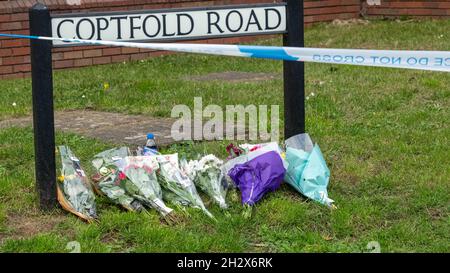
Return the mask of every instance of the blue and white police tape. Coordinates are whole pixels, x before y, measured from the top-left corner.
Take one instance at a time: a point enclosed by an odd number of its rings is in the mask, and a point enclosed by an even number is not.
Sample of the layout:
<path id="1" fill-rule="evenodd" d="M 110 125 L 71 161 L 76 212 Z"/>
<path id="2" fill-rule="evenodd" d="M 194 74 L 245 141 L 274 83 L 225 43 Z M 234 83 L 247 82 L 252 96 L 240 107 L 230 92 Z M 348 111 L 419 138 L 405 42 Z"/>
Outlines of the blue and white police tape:
<path id="1" fill-rule="evenodd" d="M 74 43 L 95 45 L 112 46 L 129 47 L 158 50 L 216 55 L 232 56 L 281 60 L 337 64 L 399 68 L 450 72 L 450 51 L 418 51 L 396 50 L 378 50 L 344 49 L 308 48 L 294 47 L 262 46 L 240 45 L 195 44 L 181 43 L 144 43 L 113 41 L 93 40 L 72 39 L 53 37 L 21 35 L 13 34 L 0 34 L 0 37 L 20 38 L 67 42 Z"/>

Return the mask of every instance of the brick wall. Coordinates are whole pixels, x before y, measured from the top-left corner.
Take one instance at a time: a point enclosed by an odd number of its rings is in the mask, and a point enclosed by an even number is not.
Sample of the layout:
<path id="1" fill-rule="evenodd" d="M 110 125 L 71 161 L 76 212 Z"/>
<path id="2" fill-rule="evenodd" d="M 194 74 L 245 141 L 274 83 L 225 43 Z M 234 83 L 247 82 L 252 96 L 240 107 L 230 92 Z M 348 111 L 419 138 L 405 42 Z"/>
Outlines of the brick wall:
<path id="1" fill-rule="evenodd" d="M 402 16 L 421 17 L 431 17 L 435 18 L 444 17 L 450 16 L 450 0 L 442 0 L 438 1 L 430 0 L 379 0 L 379 5 L 366 5 L 365 10 L 365 14 L 370 17 L 398 17 Z"/>
<path id="2" fill-rule="evenodd" d="M 166 8 L 236 4 L 251 3 L 262 3 L 281 2 L 278 0 L 208 0 L 204 1 L 192 0 L 81 0 L 81 6 L 70 5 L 64 0 L 41 0 L 54 13 L 62 13 L 86 11 L 112 11 Z M 76 47 L 53 48 L 53 68 L 61 69 L 119 62 L 142 59 L 157 55 L 166 54 L 166 52 L 157 52 L 143 49 L 78 46 Z M 31 69 L 30 62 L 29 40 L 21 39 L 0 39 L 0 78 L 28 77 Z M 359 14 L 359 0 L 340 0 L 312 1 L 306 0 L 305 5 L 305 21 L 307 25 L 315 22 L 330 21 L 336 18 L 343 19 L 356 18 Z M 0 1 L 0 32 L 6 33 L 29 34 L 28 9 L 36 2 L 32 0 L 12 0 L 10 1 Z M 212 43 L 229 43 L 248 42 L 256 37 L 242 37 L 238 38 L 215 39 L 206 41 Z"/>
<path id="3" fill-rule="evenodd" d="M 335 19 L 340 19 L 344 20 L 347 19 L 358 18 L 360 14 L 360 0 L 327 0 L 323 1 L 311 0 L 304 0 L 305 16 L 305 24 L 307 25 L 312 23 L 321 22 L 331 21 Z"/>
<path id="4" fill-rule="evenodd" d="M 348 0 L 305 0 L 305 24 L 307 25 L 317 22 L 331 21 L 335 19 L 345 19 L 358 18 L 362 9 L 370 16 L 386 16 L 415 15 L 439 16 L 450 15 L 450 1 L 428 1 Z M 47 5 L 53 13 L 66 13 L 71 12 L 135 10 L 165 8 L 237 4 L 250 3 L 265 3 L 280 2 L 281 0 L 159 0 L 78 0 L 81 5 L 70 5 L 66 2 L 76 2 L 77 0 L 39 0 Z M 168 52 L 158 52 L 143 49 L 78 46 L 76 47 L 53 48 L 53 65 L 55 69 L 61 69 L 142 59 L 157 55 L 166 54 Z M 29 76 L 30 72 L 29 40 L 21 39 L 10 39 L 0 38 L 0 79 L 5 78 L 24 77 Z M 0 0 L 0 33 L 29 34 L 28 10 L 37 0 L 14 0 L 4 1 Z M 215 39 L 202 42 L 219 43 L 242 43 L 250 41 L 256 37 L 242 37 L 238 38 Z M 373 2 L 381 1 L 381 6 L 377 7 L 368 6 L 366 1 Z"/>

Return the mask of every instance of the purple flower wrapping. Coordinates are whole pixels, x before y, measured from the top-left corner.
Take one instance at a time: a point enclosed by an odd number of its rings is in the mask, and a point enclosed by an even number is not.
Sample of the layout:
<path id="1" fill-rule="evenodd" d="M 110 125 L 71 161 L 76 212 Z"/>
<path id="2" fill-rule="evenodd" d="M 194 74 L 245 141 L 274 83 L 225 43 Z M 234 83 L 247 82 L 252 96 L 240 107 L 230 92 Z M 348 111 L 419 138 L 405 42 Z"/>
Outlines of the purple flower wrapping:
<path id="1" fill-rule="evenodd" d="M 276 190 L 282 183 L 285 172 L 282 160 L 279 154 L 273 151 L 270 151 L 259 156 L 243 164 L 238 164 L 230 170 L 228 174 L 234 182 L 241 192 L 242 202 L 244 204 L 253 205 L 262 198 L 265 193 Z"/>

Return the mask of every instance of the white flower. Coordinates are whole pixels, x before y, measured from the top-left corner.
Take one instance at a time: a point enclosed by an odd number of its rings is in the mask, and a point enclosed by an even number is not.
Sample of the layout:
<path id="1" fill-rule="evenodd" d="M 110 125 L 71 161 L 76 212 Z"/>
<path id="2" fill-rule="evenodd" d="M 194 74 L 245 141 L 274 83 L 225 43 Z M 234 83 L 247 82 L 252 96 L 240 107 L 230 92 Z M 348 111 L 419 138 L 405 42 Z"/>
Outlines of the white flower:
<path id="1" fill-rule="evenodd" d="M 82 95 L 82 98 L 86 98 L 86 96 L 84 95 Z"/>
<path id="2" fill-rule="evenodd" d="M 16 102 L 13 102 L 12 105 L 14 107 L 18 106 L 17 105 Z"/>
<path id="3" fill-rule="evenodd" d="M 309 100 L 311 98 L 308 96 L 307 95 L 306 100 Z"/>
<path id="4" fill-rule="evenodd" d="M 184 171 L 193 179 L 196 175 L 198 172 L 202 172 L 207 170 L 209 167 L 213 167 L 218 168 L 223 164 L 223 161 L 219 159 L 215 156 L 211 154 L 210 154 L 203 157 L 199 160 L 191 160 L 186 164 L 181 164 L 185 166 L 183 166 Z"/>
<path id="5" fill-rule="evenodd" d="M 313 92 L 310 94 L 313 98 L 315 95 L 315 93 Z"/>
<path id="6" fill-rule="evenodd" d="M 202 165 L 205 166 L 205 165 L 209 165 L 218 166 L 223 164 L 223 161 L 217 158 L 215 155 L 210 154 L 201 158 L 199 162 L 201 166 Z"/>

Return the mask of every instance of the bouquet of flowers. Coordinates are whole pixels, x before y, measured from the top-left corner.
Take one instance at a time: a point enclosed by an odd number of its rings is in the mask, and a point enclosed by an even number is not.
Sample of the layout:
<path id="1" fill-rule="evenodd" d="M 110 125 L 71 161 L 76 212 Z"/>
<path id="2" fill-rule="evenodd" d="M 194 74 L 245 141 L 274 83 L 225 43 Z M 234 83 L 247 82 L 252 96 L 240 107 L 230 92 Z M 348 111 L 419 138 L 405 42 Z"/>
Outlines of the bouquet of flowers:
<path id="1" fill-rule="evenodd" d="M 92 177 L 96 191 L 102 195 L 106 195 L 112 202 L 120 205 L 126 209 L 132 211 L 141 211 L 145 210 L 142 204 L 139 200 L 127 193 L 123 185 L 129 181 L 124 181 L 121 185 L 120 180 L 124 180 L 126 174 L 122 174 L 115 163 L 132 154 L 127 147 L 121 147 L 104 151 L 96 155 L 92 161 L 92 164 L 97 171 L 97 174 Z"/>
<path id="2" fill-rule="evenodd" d="M 223 209 L 228 208 L 225 199 L 227 191 L 227 183 L 225 179 L 222 171 L 220 168 L 223 163 L 220 159 L 211 154 L 203 157 L 199 160 L 192 160 L 184 164 L 183 169 L 187 173 L 194 183 L 198 187 L 209 196 Z"/>
<path id="3" fill-rule="evenodd" d="M 246 209 L 243 213 L 245 217 L 250 217 L 252 210 L 252 206 L 267 192 L 276 190 L 282 182 L 287 164 L 282 158 L 280 148 L 276 142 L 253 144 L 243 144 L 239 145 L 240 155 L 229 160 L 222 166 L 222 170 L 227 174 L 227 179 L 232 181 L 235 186 L 241 191 L 241 201 Z"/>
<path id="4" fill-rule="evenodd" d="M 95 196 L 83 169 L 81 168 L 79 160 L 72 152 L 68 146 L 59 146 L 59 152 L 61 156 L 61 161 L 62 165 L 61 174 L 57 188 L 58 200 L 63 208 L 89 222 L 94 221 L 97 217 L 96 211 Z"/>
<path id="5" fill-rule="evenodd" d="M 158 179 L 162 188 L 171 194 L 163 194 L 167 198 L 176 196 L 176 200 L 168 199 L 167 200 L 175 203 L 188 205 L 202 210 L 207 215 L 212 218 L 214 218 L 212 214 L 207 210 L 198 194 L 194 184 L 188 176 L 180 169 L 178 161 L 178 154 L 173 154 L 169 155 L 156 155 L 159 165 L 159 170 L 157 171 Z"/>
<path id="6" fill-rule="evenodd" d="M 119 161 L 115 162 L 121 172 L 127 176 L 120 179 L 122 187 L 126 190 L 127 193 L 149 207 L 156 209 L 166 220 L 173 220 L 170 215 L 173 210 L 167 207 L 162 200 L 162 192 L 157 180 L 156 171 L 159 167 L 158 162 L 154 156 L 128 156 Z"/>
<path id="7" fill-rule="evenodd" d="M 275 151 L 271 151 L 258 156 L 243 164 L 238 164 L 229 171 L 229 175 L 241 192 L 242 200 L 243 204 L 253 205 L 262 198 L 265 193 L 276 190 L 280 185 L 283 180 L 285 169 L 281 157 Z"/>
<path id="8" fill-rule="evenodd" d="M 270 143 L 252 144 L 243 144 L 239 145 L 239 148 L 231 144 L 227 147 L 228 153 L 230 149 L 236 152 L 231 153 L 229 159 L 226 163 L 221 166 L 223 173 L 227 174 L 226 177 L 229 182 L 230 186 L 234 184 L 230 176 L 228 175 L 231 169 L 235 166 L 239 164 L 244 164 L 249 161 L 265 153 L 272 151 L 276 152 L 282 158 L 282 151 L 279 146 L 276 142 L 268 142 Z M 287 169 L 287 162 L 282 159 L 283 166 Z M 229 147 L 234 147 L 231 149 Z M 238 154 L 236 151 L 239 151 Z M 232 156 L 237 155 L 239 156 Z"/>
<path id="9" fill-rule="evenodd" d="M 313 143 L 309 135 L 307 134 L 300 134 L 290 138 L 285 141 L 287 149 L 286 152 L 286 159 L 289 164 L 285 177 L 285 181 L 306 197 L 332 208 L 336 208 L 333 200 L 328 197 L 327 187 L 329 182 L 330 175 L 330 171 L 327 166 L 320 149 L 318 145 Z"/>

